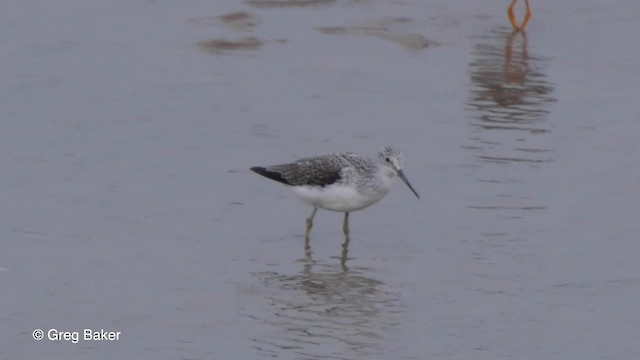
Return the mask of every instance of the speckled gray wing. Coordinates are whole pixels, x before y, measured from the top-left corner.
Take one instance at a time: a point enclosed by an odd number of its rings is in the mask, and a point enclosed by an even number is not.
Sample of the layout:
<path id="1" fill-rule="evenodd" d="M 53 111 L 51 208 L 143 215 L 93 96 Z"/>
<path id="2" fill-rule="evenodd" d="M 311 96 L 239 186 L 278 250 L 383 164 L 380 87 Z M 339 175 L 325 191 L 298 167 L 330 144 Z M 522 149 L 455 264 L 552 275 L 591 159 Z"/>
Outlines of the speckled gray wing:
<path id="1" fill-rule="evenodd" d="M 332 184 L 341 179 L 341 171 L 344 165 L 339 157 L 323 156 L 310 158 L 302 159 L 293 163 L 263 167 L 252 167 L 251 170 L 270 179 L 292 186 L 302 186 L 306 185 L 323 187 Z"/>

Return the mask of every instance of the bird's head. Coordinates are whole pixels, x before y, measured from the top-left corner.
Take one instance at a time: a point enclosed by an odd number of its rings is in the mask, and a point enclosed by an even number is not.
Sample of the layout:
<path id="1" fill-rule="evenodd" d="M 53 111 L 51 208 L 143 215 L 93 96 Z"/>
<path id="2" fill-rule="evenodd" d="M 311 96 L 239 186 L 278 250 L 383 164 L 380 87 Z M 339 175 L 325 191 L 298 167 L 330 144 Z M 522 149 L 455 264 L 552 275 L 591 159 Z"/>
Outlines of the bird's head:
<path id="1" fill-rule="evenodd" d="M 404 161 L 404 157 L 401 151 L 394 147 L 383 147 L 378 154 L 378 159 L 384 167 L 387 172 L 392 176 L 397 175 L 410 189 L 414 193 L 417 198 L 419 198 L 419 196 L 413 188 L 404 174 L 402 168 Z"/>

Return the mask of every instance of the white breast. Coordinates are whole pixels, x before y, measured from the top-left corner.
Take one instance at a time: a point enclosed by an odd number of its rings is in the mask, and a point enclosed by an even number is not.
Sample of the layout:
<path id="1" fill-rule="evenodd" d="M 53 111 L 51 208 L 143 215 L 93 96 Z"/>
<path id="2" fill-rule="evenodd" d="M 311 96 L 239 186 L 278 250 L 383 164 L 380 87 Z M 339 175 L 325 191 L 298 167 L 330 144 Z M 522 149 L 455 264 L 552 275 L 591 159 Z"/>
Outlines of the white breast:
<path id="1" fill-rule="evenodd" d="M 358 191 L 353 187 L 343 185 L 333 184 L 325 187 L 307 186 L 295 186 L 291 188 L 305 204 L 331 211 L 346 212 L 350 212 L 362 209 L 375 203 L 381 199 L 389 191 L 389 186 L 381 191 L 375 191 L 364 193 Z"/>

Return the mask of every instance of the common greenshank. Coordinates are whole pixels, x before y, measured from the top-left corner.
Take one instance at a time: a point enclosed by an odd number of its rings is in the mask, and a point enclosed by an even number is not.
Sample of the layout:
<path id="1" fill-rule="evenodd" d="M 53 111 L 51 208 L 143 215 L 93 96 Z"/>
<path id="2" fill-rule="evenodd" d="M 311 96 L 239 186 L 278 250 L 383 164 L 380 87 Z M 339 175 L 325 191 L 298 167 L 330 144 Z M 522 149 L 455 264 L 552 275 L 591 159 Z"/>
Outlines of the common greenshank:
<path id="1" fill-rule="evenodd" d="M 349 235 L 348 219 L 351 212 L 365 208 L 379 201 L 389 192 L 393 178 L 397 175 L 419 199 L 418 193 L 414 189 L 403 172 L 402 167 L 404 158 L 402 153 L 394 147 L 384 147 L 378 153 L 376 159 L 354 153 L 335 153 L 326 155 L 304 158 L 291 163 L 262 167 L 252 167 L 251 170 L 261 175 L 289 186 L 297 195 L 301 201 L 313 208 L 311 215 L 306 220 L 306 240 L 313 225 L 313 220 L 318 208 L 345 213 L 343 225 L 344 236 L 348 239 Z"/>

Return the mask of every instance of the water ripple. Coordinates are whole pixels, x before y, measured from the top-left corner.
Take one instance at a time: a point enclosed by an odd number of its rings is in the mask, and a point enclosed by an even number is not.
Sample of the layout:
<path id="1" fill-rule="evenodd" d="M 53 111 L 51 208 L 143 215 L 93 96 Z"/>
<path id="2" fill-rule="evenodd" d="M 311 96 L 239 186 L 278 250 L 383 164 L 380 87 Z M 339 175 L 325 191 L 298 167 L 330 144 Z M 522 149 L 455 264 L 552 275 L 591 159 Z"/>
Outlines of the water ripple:
<path id="1" fill-rule="evenodd" d="M 346 271 L 337 264 L 326 264 L 315 262 L 310 257 L 303 260 L 303 270 L 295 274 L 283 274 L 276 272 L 263 272 L 254 274 L 265 285 L 267 294 L 265 298 L 272 308 L 272 312 L 263 313 L 256 320 L 272 329 L 253 340 L 255 350 L 264 355 L 274 356 L 285 351 L 293 351 L 299 359 L 346 359 L 380 357 L 388 357 L 379 342 L 388 329 L 399 325 L 395 315 L 399 310 L 399 295 L 386 290 L 382 282 L 364 274 L 364 269 L 353 269 Z"/>

